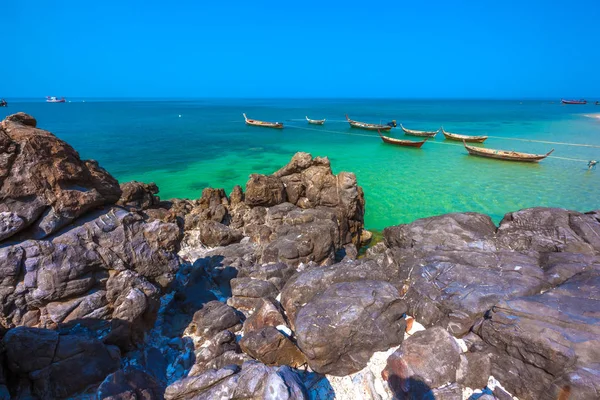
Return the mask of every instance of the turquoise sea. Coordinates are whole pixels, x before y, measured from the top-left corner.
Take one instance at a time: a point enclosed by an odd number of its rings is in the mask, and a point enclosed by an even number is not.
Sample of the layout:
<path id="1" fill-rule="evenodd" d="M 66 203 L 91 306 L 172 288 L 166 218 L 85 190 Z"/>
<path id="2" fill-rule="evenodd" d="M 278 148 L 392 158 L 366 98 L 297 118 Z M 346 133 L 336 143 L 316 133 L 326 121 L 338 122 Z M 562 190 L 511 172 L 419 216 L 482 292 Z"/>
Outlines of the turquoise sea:
<path id="1" fill-rule="evenodd" d="M 73 99 L 64 104 L 47 104 L 42 100 L 9 101 L 9 107 L 0 109 L 0 118 L 22 110 L 37 118 L 39 127 L 49 130 L 75 147 L 83 158 L 95 159 L 122 182 L 129 180 L 154 181 L 159 185 L 161 198 L 198 198 L 204 186 L 223 187 L 228 193 L 236 183 L 244 186 L 251 172 L 270 174 L 287 163 L 295 152 L 302 151 L 330 158 L 334 172 L 353 171 L 366 194 L 366 227 L 374 230 L 424 217 L 457 211 L 474 211 L 489 214 L 497 223 L 506 212 L 534 206 L 553 206 L 585 211 L 600 208 L 600 166 L 588 172 L 587 160 L 600 160 L 600 119 L 588 116 L 600 112 L 600 105 L 562 106 L 559 101 L 475 101 L 293 99 L 229 100 L 225 99 L 145 101 Z M 539 164 L 513 163 L 469 156 L 460 143 L 448 141 L 440 134 L 420 149 L 404 148 L 384 144 L 375 133 L 350 128 L 344 118 L 346 113 L 355 120 L 377 123 L 395 119 L 409 129 L 434 130 L 443 125 L 447 131 L 476 135 L 489 134 L 485 147 L 537 153 L 545 153 L 554 147 L 555 152 Z M 276 130 L 245 126 L 242 112 L 255 119 L 285 122 L 285 130 Z M 305 115 L 315 119 L 327 118 L 325 126 L 307 125 Z M 405 137 L 398 126 L 388 135 L 400 138 Z M 544 141 L 592 145 L 596 147 L 533 142 Z"/>

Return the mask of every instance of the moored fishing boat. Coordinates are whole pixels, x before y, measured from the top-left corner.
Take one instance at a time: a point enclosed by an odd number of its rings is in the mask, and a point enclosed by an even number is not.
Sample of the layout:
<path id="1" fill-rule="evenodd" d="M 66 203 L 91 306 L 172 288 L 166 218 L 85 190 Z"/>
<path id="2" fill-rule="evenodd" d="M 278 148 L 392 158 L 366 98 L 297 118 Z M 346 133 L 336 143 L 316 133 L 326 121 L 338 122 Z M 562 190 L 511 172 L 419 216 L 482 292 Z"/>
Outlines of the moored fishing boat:
<path id="1" fill-rule="evenodd" d="M 309 119 L 307 115 L 306 117 L 306 121 L 307 120 L 309 124 L 319 125 L 323 125 L 325 123 L 326 119 L 318 120 Z"/>
<path id="2" fill-rule="evenodd" d="M 245 123 L 248 125 L 263 127 L 281 129 L 283 128 L 283 123 L 277 122 L 268 122 L 250 119 L 248 118 L 247 117 L 245 113 L 243 113 L 243 115 L 245 119 Z"/>
<path id="3" fill-rule="evenodd" d="M 3 99 L 1 99 L 0 102 L 0 107 L 7 107 L 8 105 L 8 103 Z"/>
<path id="4" fill-rule="evenodd" d="M 474 136 L 459 134 L 452 133 L 445 131 L 442 126 L 441 130 L 446 139 L 458 141 L 462 141 L 472 143 L 482 143 L 489 137 L 487 136 Z"/>
<path id="5" fill-rule="evenodd" d="M 60 98 L 60 99 L 54 96 L 47 96 L 46 98 L 46 102 L 51 103 L 65 103 L 66 101 L 64 97 Z"/>
<path id="6" fill-rule="evenodd" d="M 406 135 L 407 135 L 432 138 L 436 136 L 439 131 L 440 130 L 432 131 L 423 131 L 407 129 L 401 124 L 401 128 Z"/>
<path id="7" fill-rule="evenodd" d="M 585 99 L 575 100 L 569 100 L 561 99 L 561 103 L 564 104 L 573 104 L 571 105 L 580 104 L 587 104 L 587 102 Z"/>
<path id="8" fill-rule="evenodd" d="M 422 141 L 416 142 L 414 141 L 397 139 L 382 135 L 380 130 L 378 130 L 378 133 L 382 140 L 386 143 L 400 146 L 411 147 L 419 148 L 429 139 L 427 138 Z"/>
<path id="9" fill-rule="evenodd" d="M 534 154 L 512 151 L 501 150 L 484 148 L 480 148 L 467 145 L 463 140 L 463 144 L 467 150 L 470 155 L 472 155 L 490 158 L 512 161 L 533 162 L 537 162 L 549 156 L 554 150 L 553 148 L 550 152 L 543 154 Z"/>
<path id="10" fill-rule="evenodd" d="M 351 120 L 347 114 L 346 118 L 351 127 L 356 128 L 368 130 L 375 130 L 388 131 L 392 129 L 392 125 L 375 124 L 367 123 Z"/>

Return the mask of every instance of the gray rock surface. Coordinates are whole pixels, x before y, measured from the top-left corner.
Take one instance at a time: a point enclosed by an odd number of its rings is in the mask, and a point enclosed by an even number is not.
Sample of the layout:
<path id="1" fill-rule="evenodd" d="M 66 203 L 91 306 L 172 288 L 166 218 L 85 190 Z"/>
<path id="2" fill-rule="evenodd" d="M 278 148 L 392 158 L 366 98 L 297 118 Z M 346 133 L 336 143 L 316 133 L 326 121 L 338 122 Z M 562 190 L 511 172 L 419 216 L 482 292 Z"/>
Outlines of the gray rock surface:
<path id="1" fill-rule="evenodd" d="M 388 283 L 379 281 L 362 280 L 364 281 L 336 283 L 311 299 L 298 313 L 295 320 L 295 329 L 298 345 L 307 358 L 309 366 L 316 372 L 342 376 L 358 371 L 364 367 L 374 352 L 388 349 L 402 342 L 406 325 L 404 317 L 406 306 L 400 299 L 397 289 Z"/>

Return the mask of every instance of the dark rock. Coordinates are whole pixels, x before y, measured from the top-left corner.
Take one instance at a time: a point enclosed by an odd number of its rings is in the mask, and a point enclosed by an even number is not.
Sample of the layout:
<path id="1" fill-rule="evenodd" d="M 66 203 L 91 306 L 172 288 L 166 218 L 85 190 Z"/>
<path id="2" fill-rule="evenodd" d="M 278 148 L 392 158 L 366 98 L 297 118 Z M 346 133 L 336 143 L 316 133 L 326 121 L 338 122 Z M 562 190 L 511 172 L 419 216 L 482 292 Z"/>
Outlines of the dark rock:
<path id="1" fill-rule="evenodd" d="M 438 327 L 434 327 L 426 330 L 417 332 L 412 336 L 406 339 L 398 350 L 389 357 L 383 375 L 395 393 L 399 393 L 399 389 L 409 398 L 413 398 L 412 382 L 421 382 L 430 388 L 436 388 L 448 383 L 456 382 L 456 376 L 460 361 L 460 348 L 452 336 L 445 329 Z"/>
<path id="2" fill-rule="evenodd" d="M 240 315 L 233 308 L 219 301 L 210 301 L 194 314 L 193 320 L 189 329 L 198 336 L 204 338 L 211 338 L 216 334 L 224 330 L 229 330 L 234 332 L 240 329 L 242 325 Z"/>
<path id="3" fill-rule="evenodd" d="M 592 398 L 596 396 L 600 387 L 600 376 L 596 373 L 600 352 L 600 322 L 597 311 L 600 306 L 600 295 L 597 289 L 600 285 L 600 273 L 596 271 L 587 271 L 574 276 L 558 287 L 537 295 L 503 301 L 495 306 L 480 326 L 478 332 L 484 340 L 497 351 L 492 359 L 492 374 L 512 393 L 521 398 L 541 398 L 545 396 L 556 398 L 567 390 L 572 399 Z"/>
<path id="4" fill-rule="evenodd" d="M 120 370 L 109 375 L 102 383 L 98 389 L 97 394 L 97 399 L 108 400 L 163 400 L 164 388 L 150 375 L 145 372 L 138 369 L 129 369 L 128 371 Z"/>
<path id="5" fill-rule="evenodd" d="M 358 371 L 364 367 L 374 352 L 384 350 L 402 343 L 406 323 L 404 317 L 406 306 L 400 299 L 397 289 L 385 282 L 364 280 L 357 282 L 336 283 L 314 297 L 298 312 L 295 323 L 298 346 L 307 357 L 309 365 L 316 372 L 342 376 Z"/>
<path id="6" fill-rule="evenodd" d="M 299 376 L 288 366 L 282 366 L 277 369 L 276 372 L 269 375 L 265 384 L 266 387 L 262 398 L 265 400 L 308 400 L 308 394 Z"/>
<path id="7" fill-rule="evenodd" d="M 282 182 L 278 177 L 271 175 L 269 176 L 257 174 L 252 174 L 246 184 L 245 197 L 245 203 L 250 206 L 260 206 L 271 207 L 283 203 L 286 199 L 286 194 L 284 186 Z"/>
<path id="8" fill-rule="evenodd" d="M 466 387 L 477 389 L 482 389 L 487 385 L 489 377 L 491 374 L 491 355 L 487 353 L 474 353 L 468 352 L 460 356 L 460 366 L 456 374 L 456 378 L 457 382 Z"/>
<path id="9" fill-rule="evenodd" d="M 390 227 L 384 229 L 384 242 L 390 248 L 396 247 L 404 249 L 416 248 L 424 252 L 434 250 L 467 250 L 471 251 L 496 250 L 492 241 L 496 228 L 489 216 L 476 213 L 454 213 L 433 217 L 420 219 L 411 223 Z"/>
<path id="10" fill-rule="evenodd" d="M 293 328 L 298 310 L 307 303 L 316 295 L 323 292 L 329 287 L 335 283 L 360 281 L 365 280 L 375 280 L 386 281 L 394 279 L 397 275 L 397 271 L 395 272 L 371 260 L 356 260 L 358 261 L 345 262 L 325 267 L 309 268 L 295 275 L 289 279 L 282 291 L 281 298 L 281 303 L 286 312 Z"/>
<path id="11" fill-rule="evenodd" d="M 234 399 L 248 399 L 261 398 L 260 394 L 264 393 L 266 381 L 269 375 L 273 372 L 273 368 L 267 366 L 261 363 L 254 361 L 247 361 L 242 365 L 237 386 L 234 395 Z"/>
<path id="12" fill-rule="evenodd" d="M 225 330 L 212 337 L 208 342 L 208 344 L 205 343 L 196 354 L 196 361 L 197 363 L 209 361 L 228 351 L 234 351 L 238 348 L 235 335 L 231 331 Z"/>
<path id="13" fill-rule="evenodd" d="M 111 346 L 106 346 L 97 339 L 76 335 L 60 335 L 56 332 L 34 328 L 18 327 L 8 331 L 3 339 L 8 367 L 11 372 L 18 375 L 22 381 L 29 381 L 34 394 L 42 398 L 57 398 L 70 396 L 92 384 L 101 382 L 108 374 L 118 369 L 120 364 L 120 355 L 119 350 Z"/>
<path id="14" fill-rule="evenodd" d="M 215 221 L 210 220 L 201 222 L 199 226 L 200 232 L 200 239 L 204 245 L 211 247 L 224 246 L 238 242 L 242 239 L 242 234 L 239 232 L 232 229 L 227 226 Z"/>
<path id="15" fill-rule="evenodd" d="M 563 252 L 590 254 L 600 251 L 600 222 L 591 216 L 572 211 L 555 208 L 532 208 L 506 214 L 498 227 L 497 239 L 500 244 L 512 250 L 520 251 Z"/>
<path id="16" fill-rule="evenodd" d="M 260 303 L 255 312 L 244 321 L 243 328 L 244 336 L 250 332 L 256 331 L 269 326 L 274 327 L 281 325 L 288 326 L 280 304 L 275 299 L 269 298 L 261 299 Z"/>
<path id="17" fill-rule="evenodd" d="M 254 279 L 247 277 L 249 278 L 235 278 L 231 280 L 231 288 L 233 296 L 248 297 L 260 298 L 267 297 L 276 297 L 278 293 L 277 288 L 270 282 L 258 279 Z"/>
<path id="18" fill-rule="evenodd" d="M 278 291 L 282 290 L 288 279 L 296 273 L 296 269 L 292 266 L 280 262 L 280 263 L 263 264 L 253 265 L 249 268 L 245 268 L 239 271 L 238 276 L 239 278 L 250 277 L 271 282 L 276 287 Z"/>
<path id="19" fill-rule="evenodd" d="M 537 293 L 545 287 L 544 272 L 538 265 L 538 259 L 528 255 L 507 251 L 491 252 L 469 251 L 434 251 L 424 254 L 419 250 L 405 250 L 402 259 L 397 258 L 408 289 L 404 297 L 409 305 L 409 313 L 425 326 L 440 325 L 445 327 L 457 337 L 466 334 L 477 319 L 481 317 L 498 300 Z"/>
<path id="20" fill-rule="evenodd" d="M 0 238 L 5 239 L 25 230 L 31 228 L 20 236 L 26 238 L 45 238 L 97 206 L 115 203 L 122 194 L 117 181 L 94 161 L 83 161 L 72 147 L 48 132 L 35 128 L 35 119 L 25 114 L 19 114 L 7 118 L 0 123 L 0 150 L 3 155 L 0 161 L 0 212 L 3 216 L 0 220 Z"/>
<path id="21" fill-rule="evenodd" d="M 295 344 L 286 336 L 270 325 L 259 330 L 250 332 L 244 335 L 239 344 L 243 351 L 259 361 L 267 365 L 287 365 L 296 368 L 306 363 L 305 357 Z"/>
<path id="22" fill-rule="evenodd" d="M 513 396 L 498 386 L 496 386 L 493 391 L 493 394 L 496 400 L 513 400 Z M 562 400 L 560 396 L 557 398 Z"/>
<path id="23" fill-rule="evenodd" d="M 231 398 L 236 387 L 238 378 L 236 374 L 240 368 L 232 366 L 231 367 L 215 370 L 209 370 L 200 375 L 187 377 L 168 386 L 165 392 L 165 400 L 175 400 L 192 399 L 196 400 L 205 399 L 227 399 Z"/>
<path id="24" fill-rule="evenodd" d="M 0 253 L 5 261 L 2 266 L 4 277 L 0 282 L 0 295 L 2 299 L 1 317 L 7 326 L 23 325 L 55 328 L 57 324 L 68 323 L 82 319 L 107 319 L 112 318 L 135 324 L 142 330 L 153 325 L 162 288 L 170 284 L 179 265 L 176 253 L 181 235 L 176 224 L 166 224 L 159 221 L 146 222 L 140 215 L 129 213 L 121 209 L 114 208 L 97 215 L 89 221 L 66 230 L 48 240 L 38 241 L 31 240 L 3 248 Z"/>
<path id="25" fill-rule="evenodd" d="M 121 184 L 120 186 L 122 193 L 120 198 L 116 204 L 138 210 L 145 210 L 159 204 L 160 199 L 155 195 L 160 191 L 155 183 L 148 184 L 135 181 L 131 181 Z"/>
<path id="26" fill-rule="evenodd" d="M 240 366 L 246 362 L 252 360 L 252 358 L 244 353 L 240 353 L 239 349 L 227 351 L 220 355 L 208 361 L 204 362 L 198 362 L 194 364 L 189 373 L 188 376 L 192 376 L 201 374 L 211 369 L 219 369 L 234 365 Z"/>
<path id="27" fill-rule="evenodd" d="M 452 383 L 452 384 L 433 389 L 431 392 L 433 399 L 438 400 L 463 400 L 462 387 L 456 383 Z"/>

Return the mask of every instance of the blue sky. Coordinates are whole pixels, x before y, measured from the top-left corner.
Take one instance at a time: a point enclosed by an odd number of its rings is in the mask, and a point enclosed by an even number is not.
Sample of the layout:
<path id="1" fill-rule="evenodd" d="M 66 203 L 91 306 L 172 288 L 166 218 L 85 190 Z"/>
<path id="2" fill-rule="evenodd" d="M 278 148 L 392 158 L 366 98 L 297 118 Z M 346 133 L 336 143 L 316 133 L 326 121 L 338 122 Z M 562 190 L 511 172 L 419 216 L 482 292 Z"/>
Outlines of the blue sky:
<path id="1" fill-rule="evenodd" d="M 33 97 L 50 95 L 80 97 L 358 97 L 429 98 L 523 98 L 600 97 L 600 26 L 600 0 L 563 1 L 551 0 L 460 1 L 456 0 L 354 2 L 350 1 L 200 1 L 108 0 L 100 2 L 73 0 L 2 0 L 3 57 L 0 66 L 0 97 Z"/>

